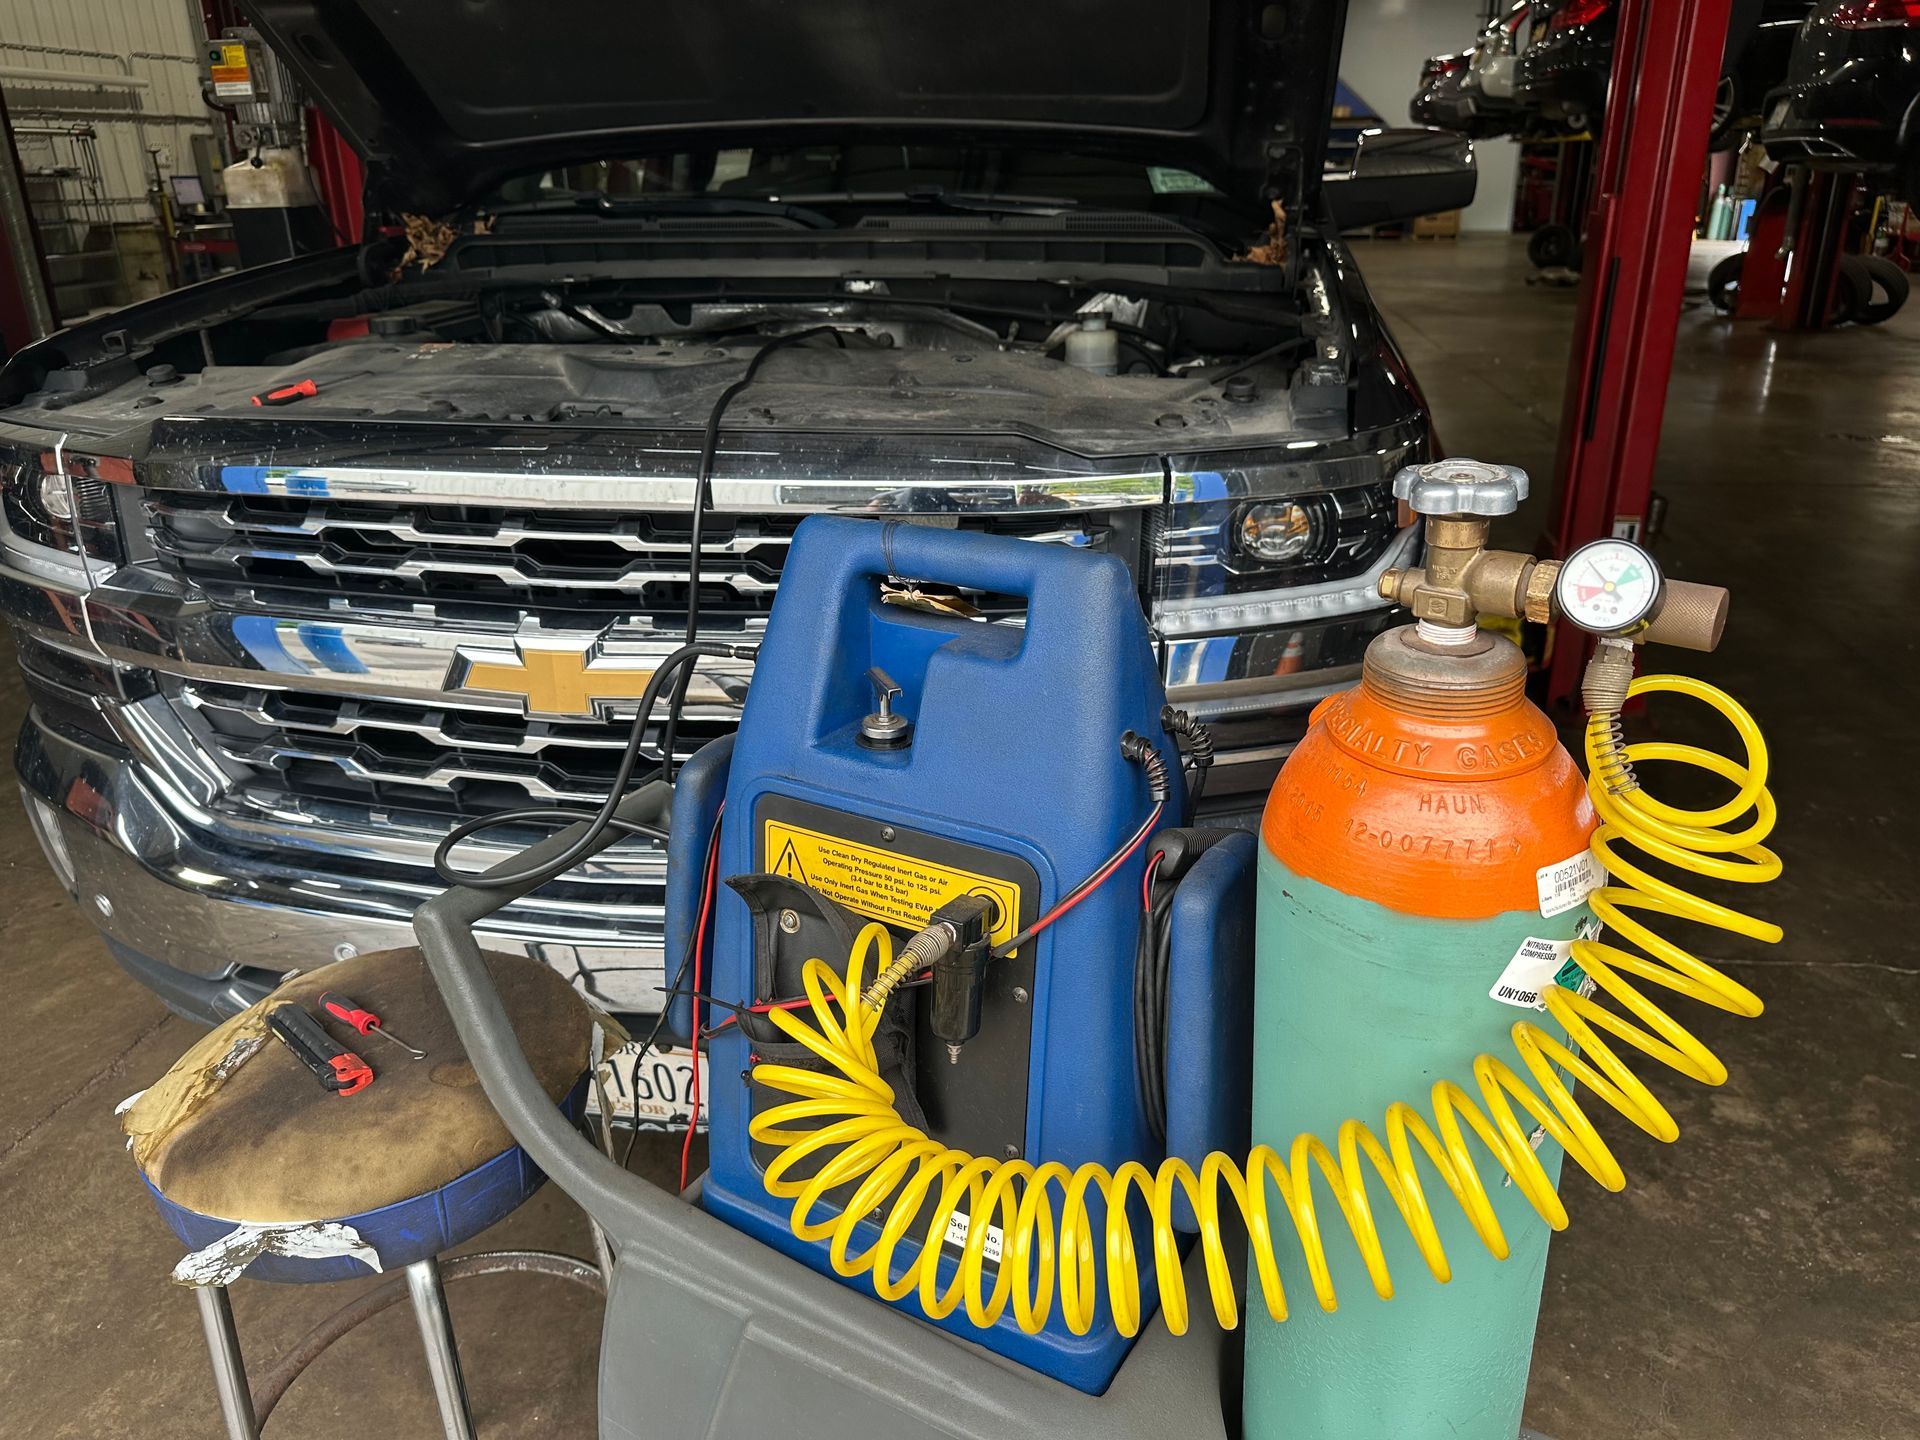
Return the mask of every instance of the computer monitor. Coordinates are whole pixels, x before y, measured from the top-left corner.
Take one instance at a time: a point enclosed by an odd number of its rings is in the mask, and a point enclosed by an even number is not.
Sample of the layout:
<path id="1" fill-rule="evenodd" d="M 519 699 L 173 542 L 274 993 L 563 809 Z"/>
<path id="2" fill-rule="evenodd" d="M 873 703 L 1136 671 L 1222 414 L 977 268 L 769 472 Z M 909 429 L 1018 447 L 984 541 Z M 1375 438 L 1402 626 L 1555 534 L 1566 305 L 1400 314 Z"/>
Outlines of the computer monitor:
<path id="1" fill-rule="evenodd" d="M 177 174 L 169 177 L 173 200 L 176 207 L 184 209 L 205 207 L 206 201 L 205 189 L 201 179 L 197 174 Z"/>

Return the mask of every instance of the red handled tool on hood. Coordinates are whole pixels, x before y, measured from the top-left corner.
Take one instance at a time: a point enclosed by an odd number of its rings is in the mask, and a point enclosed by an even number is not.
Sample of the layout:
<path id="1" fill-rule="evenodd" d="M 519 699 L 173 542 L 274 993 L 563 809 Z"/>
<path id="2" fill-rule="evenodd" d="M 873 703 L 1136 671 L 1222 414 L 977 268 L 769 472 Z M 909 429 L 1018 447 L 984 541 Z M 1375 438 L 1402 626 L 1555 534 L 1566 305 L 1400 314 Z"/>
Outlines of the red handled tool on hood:
<path id="1" fill-rule="evenodd" d="M 318 382 L 313 379 L 306 378 L 289 385 L 254 394 L 250 401 L 255 407 L 276 406 L 294 403 L 302 399 L 317 396 L 319 392 Z"/>
<path id="2" fill-rule="evenodd" d="M 292 404 L 305 399 L 317 397 L 321 392 L 321 381 L 310 376 L 251 395 L 251 404 L 256 407 L 274 407 Z M 330 386 L 373 373 L 368 368 L 325 377 L 325 383 Z"/>
<path id="3" fill-rule="evenodd" d="M 379 1015 L 338 991 L 326 991 L 319 998 L 320 1007 L 331 1017 L 349 1026 L 361 1034 L 376 1034 L 405 1049 L 415 1060 L 426 1059 L 426 1052 L 410 1045 L 385 1028 Z"/>
<path id="4" fill-rule="evenodd" d="M 297 1005 L 289 1003 L 275 1006 L 267 1015 L 268 1028 L 315 1076 L 324 1088 L 345 1097 L 355 1094 L 374 1082 L 374 1072 L 362 1058 L 337 1044 L 314 1017 Z"/>

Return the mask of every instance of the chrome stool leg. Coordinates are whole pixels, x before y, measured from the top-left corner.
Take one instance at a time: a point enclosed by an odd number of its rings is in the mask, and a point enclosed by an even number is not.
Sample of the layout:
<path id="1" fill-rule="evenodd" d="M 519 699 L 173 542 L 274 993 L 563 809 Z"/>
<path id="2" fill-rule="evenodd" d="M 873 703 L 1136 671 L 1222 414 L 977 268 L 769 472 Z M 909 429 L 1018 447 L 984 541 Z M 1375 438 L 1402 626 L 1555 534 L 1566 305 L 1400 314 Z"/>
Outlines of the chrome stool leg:
<path id="1" fill-rule="evenodd" d="M 259 1432 L 228 1294 L 225 1286 L 202 1285 L 193 1287 L 211 1359 L 216 1389 L 228 1440 L 258 1440 Z"/>
<path id="2" fill-rule="evenodd" d="M 446 1440 L 474 1440 L 474 1432 L 436 1256 L 410 1264 L 405 1272 L 428 1363 Z"/>

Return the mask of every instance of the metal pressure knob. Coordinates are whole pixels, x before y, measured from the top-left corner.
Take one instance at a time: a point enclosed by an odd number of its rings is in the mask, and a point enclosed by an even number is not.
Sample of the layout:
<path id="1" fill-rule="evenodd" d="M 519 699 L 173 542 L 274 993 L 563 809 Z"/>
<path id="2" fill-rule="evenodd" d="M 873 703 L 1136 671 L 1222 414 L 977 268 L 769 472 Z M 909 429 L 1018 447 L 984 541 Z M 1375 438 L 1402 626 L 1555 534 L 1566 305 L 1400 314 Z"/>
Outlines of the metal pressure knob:
<path id="1" fill-rule="evenodd" d="M 1401 469 L 1394 477 L 1392 492 L 1416 513 L 1429 516 L 1463 515 L 1491 517 L 1513 514 L 1529 493 L 1530 481 L 1524 469 L 1463 458 L 1451 458 Z"/>
<path id="2" fill-rule="evenodd" d="M 910 721 L 893 709 L 893 702 L 903 695 L 902 687 L 878 666 L 868 670 L 868 678 L 875 692 L 877 709 L 864 717 L 860 728 L 859 743 L 869 749 L 898 749 L 911 744 L 913 727 Z"/>

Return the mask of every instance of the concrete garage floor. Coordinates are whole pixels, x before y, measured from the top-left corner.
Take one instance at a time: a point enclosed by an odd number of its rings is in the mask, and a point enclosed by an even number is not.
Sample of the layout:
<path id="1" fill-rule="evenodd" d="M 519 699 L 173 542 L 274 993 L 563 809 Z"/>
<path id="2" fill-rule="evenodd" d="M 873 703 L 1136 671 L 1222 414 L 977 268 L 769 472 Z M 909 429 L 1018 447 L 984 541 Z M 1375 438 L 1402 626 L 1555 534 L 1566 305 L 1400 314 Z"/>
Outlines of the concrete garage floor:
<path id="1" fill-rule="evenodd" d="M 1774 740 L 1786 875 L 1761 904 L 1790 934 L 1776 951 L 1713 946 L 1770 1004 L 1763 1020 L 1740 1023 L 1684 1007 L 1734 1075 L 1720 1092 L 1663 1082 L 1684 1135 L 1670 1148 L 1610 1124 L 1630 1180 L 1621 1197 L 1570 1176 L 1571 1229 L 1554 1247 L 1527 1420 L 1560 1440 L 1863 1440 L 1920 1435 L 1920 959 L 1911 940 L 1920 783 L 1904 744 L 1920 705 L 1912 626 L 1920 592 L 1920 308 L 1880 329 L 1794 337 L 1728 323 L 1690 302 L 1671 391 L 1659 485 L 1672 503 L 1661 559 L 1676 576 L 1730 584 L 1737 598 L 1726 643 L 1715 657 L 1670 656 L 1672 666 L 1722 683 L 1753 707 Z M 0 1434 L 41 1437 L 207 1437 L 219 1428 L 192 1302 L 164 1279 L 179 1252 L 140 1190 L 110 1109 L 158 1076 L 197 1033 L 120 973 L 47 872 L 9 787 L 0 814 L 8 903 L 0 920 L 0 985 L 10 1022 L 0 1088 L 0 1250 L 9 1267 L 0 1325 Z M 1501 240 L 1362 245 L 1360 259 L 1433 403 L 1448 448 L 1550 474 L 1573 293 L 1526 287 L 1522 248 Z M 598 1307 L 553 1281 L 500 1277 L 456 1284 L 451 1302 L 481 1433 L 490 1437 L 591 1435 Z M 433 1434 L 432 1407 L 410 1315 L 399 1308 L 373 1321 L 315 1365 L 275 1414 L 269 1436 Z M 348 1295 L 347 1287 L 253 1286 L 235 1293 L 242 1338 L 258 1369 Z M 580 1212 L 550 1187 L 482 1242 L 590 1253 Z M 9 656 L 0 656 L 0 727 L 10 734 L 23 704 Z M 635 1167 L 666 1178 L 677 1146 L 642 1142 Z M 1662 709 L 1664 733 L 1685 737 L 1711 729 Z"/>

